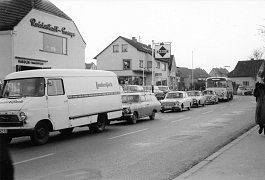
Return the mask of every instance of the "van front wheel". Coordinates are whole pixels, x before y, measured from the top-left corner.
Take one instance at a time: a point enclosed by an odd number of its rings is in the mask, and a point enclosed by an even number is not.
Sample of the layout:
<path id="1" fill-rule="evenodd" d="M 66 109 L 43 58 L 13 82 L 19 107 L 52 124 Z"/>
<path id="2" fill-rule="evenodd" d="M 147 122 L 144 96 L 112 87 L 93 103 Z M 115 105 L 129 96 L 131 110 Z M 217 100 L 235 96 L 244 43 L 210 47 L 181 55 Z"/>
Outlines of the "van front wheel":
<path id="1" fill-rule="evenodd" d="M 98 117 L 98 119 L 96 123 L 94 124 L 89 125 L 89 128 L 92 132 L 97 133 L 104 131 L 105 129 L 106 124 L 108 120 L 107 116 L 103 114 L 99 114 Z"/>
<path id="2" fill-rule="evenodd" d="M 33 143 L 37 145 L 41 145 L 47 143 L 49 136 L 49 129 L 47 124 L 42 122 L 40 123 L 38 123 L 35 127 L 33 134 L 30 136 Z"/>

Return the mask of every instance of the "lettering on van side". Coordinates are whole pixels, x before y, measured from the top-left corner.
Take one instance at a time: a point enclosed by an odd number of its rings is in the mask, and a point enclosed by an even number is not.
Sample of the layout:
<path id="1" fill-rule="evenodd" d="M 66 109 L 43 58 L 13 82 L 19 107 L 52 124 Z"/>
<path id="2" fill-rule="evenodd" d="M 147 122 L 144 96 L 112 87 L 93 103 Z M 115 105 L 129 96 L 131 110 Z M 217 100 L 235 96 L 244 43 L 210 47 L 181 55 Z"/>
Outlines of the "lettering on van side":
<path id="1" fill-rule="evenodd" d="M 73 95 L 69 95 L 67 96 L 69 100 L 70 99 L 82 98 L 93 97 L 104 96 L 115 95 L 120 94 L 120 91 L 116 91 L 118 92 L 112 92 L 98 93 L 84 94 Z"/>
<path id="2" fill-rule="evenodd" d="M 25 101 L 21 100 L 15 100 L 13 101 L 8 101 L 0 102 L 0 104 L 5 104 L 12 103 L 10 104 L 19 103 L 23 103 Z"/>
<path id="3" fill-rule="evenodd" d="M 106 88 L 114 86 L 113 85 L 113 84 L 108 82 L 104 83 L 101 82 L 101 83 L 96 82 L 96 88 L 98 89 L 102 87 L 106 87 Z"/>

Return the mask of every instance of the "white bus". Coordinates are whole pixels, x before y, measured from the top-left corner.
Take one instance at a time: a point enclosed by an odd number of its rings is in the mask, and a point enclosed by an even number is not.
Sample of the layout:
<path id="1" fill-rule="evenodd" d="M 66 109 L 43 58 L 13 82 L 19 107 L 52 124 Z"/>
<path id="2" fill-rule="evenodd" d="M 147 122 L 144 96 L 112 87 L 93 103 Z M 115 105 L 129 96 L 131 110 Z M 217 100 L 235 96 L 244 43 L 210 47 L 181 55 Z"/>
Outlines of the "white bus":
<path id="1" fill-rule="evenodd" d="M 219 101 L 222 100 L 228 101 L 233 99 L 233 89 L 232 80 L 226 77 L 208 77 L 206 80 L 206 90 L 214 90 L 218 96 Z"/>

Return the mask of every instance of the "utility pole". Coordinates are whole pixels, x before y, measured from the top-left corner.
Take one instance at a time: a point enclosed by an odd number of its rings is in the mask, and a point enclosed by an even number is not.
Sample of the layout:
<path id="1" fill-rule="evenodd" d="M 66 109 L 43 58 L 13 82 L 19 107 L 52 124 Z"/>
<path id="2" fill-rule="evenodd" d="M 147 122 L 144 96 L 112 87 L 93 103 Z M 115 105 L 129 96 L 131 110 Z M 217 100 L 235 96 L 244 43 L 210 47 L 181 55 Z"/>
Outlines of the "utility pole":
<path id="1" fill-rule="evenodd" d="M 193 89 L 193 50 L 192 52 L 192 91 Z"/>

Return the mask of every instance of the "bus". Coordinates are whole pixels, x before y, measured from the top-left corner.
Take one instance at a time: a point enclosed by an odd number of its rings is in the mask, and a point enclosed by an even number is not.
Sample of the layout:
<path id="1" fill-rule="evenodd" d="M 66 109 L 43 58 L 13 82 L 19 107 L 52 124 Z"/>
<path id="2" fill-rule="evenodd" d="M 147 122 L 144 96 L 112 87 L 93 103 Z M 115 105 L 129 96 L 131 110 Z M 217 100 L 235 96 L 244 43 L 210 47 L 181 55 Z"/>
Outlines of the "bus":
<path id="1" fill-rule="evenodd" d="M 218 100 L 221 101 L 228 101 L 233 99 L 233 89 L 232 80 L 226 77 L 208 77 L 206 80 L 206 90 L 214 90 L 218 96 Z"/>

